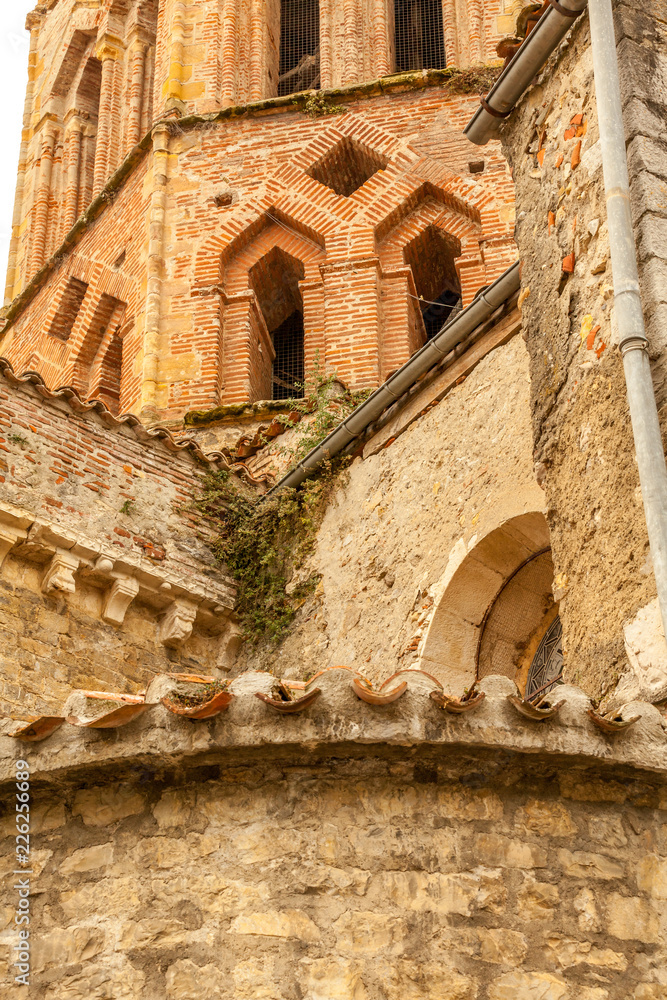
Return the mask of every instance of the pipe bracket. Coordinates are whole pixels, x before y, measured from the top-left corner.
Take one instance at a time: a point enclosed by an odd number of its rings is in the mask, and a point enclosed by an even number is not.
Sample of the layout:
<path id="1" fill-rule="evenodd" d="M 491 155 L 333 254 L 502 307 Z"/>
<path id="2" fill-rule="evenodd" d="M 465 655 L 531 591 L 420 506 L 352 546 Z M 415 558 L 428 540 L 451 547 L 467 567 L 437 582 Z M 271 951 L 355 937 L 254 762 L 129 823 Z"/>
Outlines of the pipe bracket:
<path id="1" fill-rule="evenodd" d="M 625 341 L 619 345 L 619 349 L 622 356 L 624 356 L 631 351 L 636 350 L 644 351 L 648 354 L 649 347 L 647 339 L 642 337 L 635 337 Z"/>
<path id="2" fill-rule="evenodd" d="M 584 8 L 575 11 L 562 6 L 557 0 L 548 0 L 548 2 L 561 16 L 568 17 L 572 19 L 579 17 L 583 12 Z"/>
<path id="3" fill-rule="evenodd" d="M 493 117 L 500 119 L 505 119 L 512 113 L 513 107 L 504 112 L 497 111 L 489 105 L 485 97 L 480 97 L 480 105 L 485 111 Z"/>

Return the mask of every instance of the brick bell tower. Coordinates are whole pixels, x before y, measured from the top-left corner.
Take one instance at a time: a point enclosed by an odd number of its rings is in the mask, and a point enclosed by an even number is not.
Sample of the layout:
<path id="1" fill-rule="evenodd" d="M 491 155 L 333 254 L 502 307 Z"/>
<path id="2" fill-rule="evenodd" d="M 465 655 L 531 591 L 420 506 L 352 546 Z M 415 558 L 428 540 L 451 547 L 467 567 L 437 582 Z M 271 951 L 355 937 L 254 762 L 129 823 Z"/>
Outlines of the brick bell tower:
<path id="1" fill-rule="evenodd" d="M 351 387 L 375 386 L 405 362 L 446 319 L 514 261 L 512 182 L 497 143 L 475 151 L 460 133 L 499 62 L 495 51 L 499 38 L 511 31 L 521 0 L 253 0 L 47 0 L 29 15 L 30 65 L 0 351 L 18 371 L 38 370 L 50 386 L 72 385 L 85 397 L 100 397 L 114 413 L 133 411 L 147 421 L 178 421 L 189 410 L 298 395 L 298 384 L 316 357 Z"/>

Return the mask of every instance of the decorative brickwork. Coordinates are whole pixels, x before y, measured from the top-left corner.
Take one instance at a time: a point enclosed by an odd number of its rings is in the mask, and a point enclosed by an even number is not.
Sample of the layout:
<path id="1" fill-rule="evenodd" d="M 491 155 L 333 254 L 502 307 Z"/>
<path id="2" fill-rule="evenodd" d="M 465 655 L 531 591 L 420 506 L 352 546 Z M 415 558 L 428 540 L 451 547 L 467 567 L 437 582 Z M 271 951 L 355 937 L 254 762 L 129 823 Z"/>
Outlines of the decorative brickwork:
<path id="1" fill-rule="evenodd" d="M 61 1 L 31 18 L 33 56 L 8 287 L 10 321 L 0 348 L 18 370 L 37 368 L 50 385 L 73 384 L 83 393 L 100 396 L 115 412 L 132 411 L 149 422 L 223 404 L 259 400 L 273 396 L 274 333 L 293 312 L 303 317 L 303 356 L 306 372 L 316 358 L 350 385 L 374 387 L 414 353 L 460 295 L 463 306 L 514 259 L 512 183 L 496 148 L 472 175 L 460 128 L 477 99 L 436 85 L 447 78 L 412 77 L 366 86 L 315 105 L 310 118 L 286 100 L 225 120 L 214 113 L 238 102 L 272 97 L 278 93 L 280 4 L 272 0 L 251 9 L 242 0 L 166 1 L 158 12 L 153 0 L 73 6 L 73 0 Z M 355 85 L 396 69 L 393 5 L 384 0 L 339 6 L 320 0 L 317 86 Z M 495 21 L 477 1 L 456 30 L 467 37 L 466 48 L 448 45 L 448 66 L 457 67 L 494 58 Z M 423 320 L 426 306 L 448 295 L 445 311 Z M 445 37 L 455 13 L 443 5 Z M 110 188 L 104 186 L 132 150 Z M 36 272 L 47 263 L 46 277 L 34 282 Z M 167 118 L 146 138 L 153 121 Z M 46 101 L 50 113 L 36 120 Z"/>

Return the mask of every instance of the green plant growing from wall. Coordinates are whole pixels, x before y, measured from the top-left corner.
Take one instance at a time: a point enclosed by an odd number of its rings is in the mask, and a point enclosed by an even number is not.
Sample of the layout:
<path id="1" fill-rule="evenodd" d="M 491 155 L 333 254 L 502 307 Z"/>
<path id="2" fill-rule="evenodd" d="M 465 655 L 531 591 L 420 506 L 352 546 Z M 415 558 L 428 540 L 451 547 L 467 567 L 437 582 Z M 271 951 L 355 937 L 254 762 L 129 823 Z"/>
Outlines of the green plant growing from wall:
<path id="1" fill-rule="evenodd" d="M 216 555 L 234 576 L 238 587 L 236 608 L 246 639 L 252 643 L 280 641 L 289 628 L 299 608 L 318 584 L 315 576 L 287 593 L 287 584 L 313 548 L 318 530 L 330 501 L 339 485 L 340 474 L 349 464 L 350 456 L 338 456 L 323 466 L 298 489 L 284 489 L 274 495 L 258 498 L 253 490 L 225 471 L 209 474 L 204 481 L 202 490 L 194 504 L 214 528 Z M 296 429 L 294 445 L 282 451 L 292 467 L 315 446 L 367 396 L 368 392 L 354 393 L 342 386 L 335 373 L 326 374 L 317 360 L 304 386 L 304 398 L 292 401 L 292 412 L 299 414 L 288 424 Z"/>
<path id="2" fill-rule="evenodd" d="M 326 115 L 335 115 L 344 113 L 346 110 L 345 106 L 332 104 L 328 102 L 323 93 L 315 93 L 310 95 L 304 100 L 295 100 L 293 103 L 305 114 L 313 118 L 320 117 Z"/>

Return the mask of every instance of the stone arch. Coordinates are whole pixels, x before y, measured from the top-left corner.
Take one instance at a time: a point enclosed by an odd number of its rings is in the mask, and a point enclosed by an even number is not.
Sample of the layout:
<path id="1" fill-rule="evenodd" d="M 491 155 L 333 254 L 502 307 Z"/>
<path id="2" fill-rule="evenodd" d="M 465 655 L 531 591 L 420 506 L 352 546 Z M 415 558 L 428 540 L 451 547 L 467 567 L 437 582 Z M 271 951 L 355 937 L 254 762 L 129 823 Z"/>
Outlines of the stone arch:
<path id="1" fill-rule="evenodd" d="M 437 676 L 458 695 L 478 677 L 501 672 L 524 684 L 532 658 L 545 632 L 558 613 L 551 591 L 553 576 L 549 529 L 542 511 L 534 510 L 504 520 L 468 547 L 461 541 L 452 551 L 446 571 L 436 590 L 434 611 L 420 651 L 419 666 Z"/>

